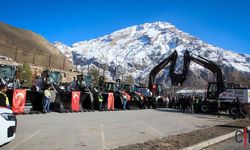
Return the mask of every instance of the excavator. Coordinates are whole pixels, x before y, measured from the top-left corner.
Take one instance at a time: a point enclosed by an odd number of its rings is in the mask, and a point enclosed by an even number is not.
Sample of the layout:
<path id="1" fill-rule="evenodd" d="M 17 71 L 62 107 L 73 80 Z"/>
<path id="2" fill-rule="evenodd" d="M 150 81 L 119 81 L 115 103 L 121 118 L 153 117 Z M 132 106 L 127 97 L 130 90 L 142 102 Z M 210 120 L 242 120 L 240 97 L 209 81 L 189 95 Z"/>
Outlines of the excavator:
<path id="1" fill-rule="evenodd" d="M 191 61 L 202 66 L 207 69 L 211 71 L 216 77 L 216 81 L 214 82 L 208 82 L 208 83 L 205 101 L 202 102 L 200 107 L 201 111 L 205 113 L 209 112 L 214 111 L 214 109 L 215 105 L 219 103 L 219 110 L 224 111 L 229 111 L 230 116 L 235 116 L 237 112 L 237 109 L 236 102 L 238 98 L 241 103 L 249 104 L 250 102 L 250 91 L 248 88 L 240 87 L 238 85 L 231 83 L 226 83 L 223 77 L 223 74 L 221 69 L 219 65 L 207 59 L 200 56 L 198 56 L 190 55 L 189 51 L 186 51 L 184 57 L 184 64 L 188 64 L 185 66 L 188 68 L 184 68 L 187 74 L 189 68 L 188 67 Z M 243 111 L 244 115 L 246 112 L 244 109 Z M 186 74 L 183 75 L 186 76 Z"/>
<path id="2" fill-rule="evenodd" d="M 175 51 L 165 59 L 162 61 L 157 65 L 150 71 L 149 76 L 148 89 L 151 91 L 152 95 L 153 96 L 147 97 L 149 104 L 147 105 L 151 106 L 150 105 L 154 108 L 156 107 L 158 102 L 157 97 L 159 97 L 162 93 L 162 88 L 160 84 L 155 84 L 155 80 L 156 76 L 162 69 L 168 65 L 169 65 L 169 75 L 172 85 L 176 86 L 178 85 L 182 85 L 183 83 L 186 79 L 187 74 L 189 65 L 189 63 L 186 63 L 188 59 L 187 55 L 185 52 L 184 57 L 183 69 L 182 73 L 175 73 L 175 67 L 178 56 L 178 52 L 176 51 Z"/>
<path id="3" fill-rule="evenodd" d="M 165 67 L 169 64 L 170 64 L 169 71 L 169 75 L 171 82 L 173 86 L 182 85 L 185 80 L 187 75 L 190 62 L 189 59 L 189 53 L 184 53 L 184 57 L 183 68 L 182 73 L 175 73 L 175 67 L 178 55 L 178 52 L 175 50 L 172 54 L 165 59 L 152 69 L 149 75 L 149 80 L 148 87 L 150 90 L 151 91 L 157 95 L 157 89 L 160 89 L 156 87 L 160 85 L 158 85 L 154 83 L 156 75 Z"/>
<path id="4" fill-rule="evenodd" d="M 165 59 L 152 69 L 149 75 L 149 88 L 152 92 L 152 93 L 156 92 L 157 86 L 158 85 L 154 84 L 155 77 L 159 71 L 169 64 L 170 64 L 169 72 L 169 76 L 173 86 L 182 85 L 186 79 L 189 69 L 190 61 L 200 65 L 209 70 L 216 76 L 216 82 L 208 82 L 208 86 L 206 94 L 205 101 L 201 102 L 200 110 L 205 113 L 210 112 L 215 110 L 214 108 L 218 107 L 218 103 L 220 103 L 219 110 L 224 111 L 229 110 L 229 115 L 235 116 L 237 109 L 235 104 L 237 97 L 243 103 L 250 104 L 250 90 L 246 88 L 241 88 L 232 83 L 226 83 L 224 80 L 222 71 L 219 65 L 205 58 L 198 56 L 190 55 L 190 51 L 185 51 L 183 64 L 182 73 L 175 73 L 175 66 L 178 55 L 177 51 L 174 51 L 170 56 Z"/>

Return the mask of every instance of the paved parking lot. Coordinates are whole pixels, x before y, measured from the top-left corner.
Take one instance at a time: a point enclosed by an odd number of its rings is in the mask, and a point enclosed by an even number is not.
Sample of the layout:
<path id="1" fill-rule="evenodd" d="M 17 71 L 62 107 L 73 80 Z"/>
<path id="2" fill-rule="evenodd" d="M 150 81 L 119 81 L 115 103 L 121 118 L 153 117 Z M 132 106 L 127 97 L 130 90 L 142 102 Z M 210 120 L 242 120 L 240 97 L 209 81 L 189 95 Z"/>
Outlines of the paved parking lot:
<path id="1" fill-rule="evenodd" d="M 158 110 L 149 109 L 149 110 L 116 111 L 114 112 L 98 112 L 66 113 L 57 113 L 26 115 L 21 115 L 17 116 L 18 122 L 16 139 L 2 148 L 4 150 L 31 150 L 35 149 L 38 150 L 51 149 L 55 150 L 82 149 L 108 149 L 139 142 L 164 136 L 177 134 L 203 128 L 209 127 L 231 121 L 231 120 L 225 117 L 217 118 L 213 116 L 196 114 L 195 115 L 187 114 L 183 114 L 170 109 Z"/>

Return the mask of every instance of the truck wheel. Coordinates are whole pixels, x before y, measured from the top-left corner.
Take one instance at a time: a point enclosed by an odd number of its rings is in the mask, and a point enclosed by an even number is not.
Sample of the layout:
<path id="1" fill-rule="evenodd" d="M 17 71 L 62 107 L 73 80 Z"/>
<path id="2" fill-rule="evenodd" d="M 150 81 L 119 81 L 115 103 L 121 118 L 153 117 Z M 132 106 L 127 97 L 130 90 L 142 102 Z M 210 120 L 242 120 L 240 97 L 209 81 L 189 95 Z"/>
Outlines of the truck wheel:
<path id="1" fill-rule="evenodd" d="M 246 118 L 247 114 L 247 111 L 244 109 L 242 109 L 242 110 L 243 115 L 242 113 L 243 116 L 241 117 Z"/>
<path id="2" fill-rule="evenodd" d="M 203 103 L 201 106 L 201 112 L 205 113 L 209 113 L 210 112 L 210 108 L 208 103 Z"/>
<path id="3" fill-rule="evenodd" d="M 231 107 L 229 110 L 229 112 L 230 116 L 231 116 L 235 117 L 237 112 L 237 108 L 235 107 Z"/>

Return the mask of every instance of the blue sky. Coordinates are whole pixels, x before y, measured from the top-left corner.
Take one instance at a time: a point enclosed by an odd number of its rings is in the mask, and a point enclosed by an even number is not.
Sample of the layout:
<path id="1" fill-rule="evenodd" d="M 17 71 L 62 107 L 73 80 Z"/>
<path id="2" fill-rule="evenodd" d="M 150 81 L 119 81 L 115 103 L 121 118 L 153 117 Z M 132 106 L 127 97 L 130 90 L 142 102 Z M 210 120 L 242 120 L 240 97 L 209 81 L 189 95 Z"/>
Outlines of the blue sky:
<path id="1" fill-rule="evenodd" d="M 42 35 L 51 42 L 60 41 L 68 45 L 78 41 L 87 40 L 108 34 L 120 29 L 137 24 L 142 24 L 147 22 L 164 21 L 171 23 L 181 30 L 197 37 L 204 41 L 222 48 L 242 53 L 246 53 L 250 54 L 250 1 L 246 0 L 159 0 L 66 0 L 1 0 L 0 5 L 0 21 L 20 28 L 29 29 Z"/>

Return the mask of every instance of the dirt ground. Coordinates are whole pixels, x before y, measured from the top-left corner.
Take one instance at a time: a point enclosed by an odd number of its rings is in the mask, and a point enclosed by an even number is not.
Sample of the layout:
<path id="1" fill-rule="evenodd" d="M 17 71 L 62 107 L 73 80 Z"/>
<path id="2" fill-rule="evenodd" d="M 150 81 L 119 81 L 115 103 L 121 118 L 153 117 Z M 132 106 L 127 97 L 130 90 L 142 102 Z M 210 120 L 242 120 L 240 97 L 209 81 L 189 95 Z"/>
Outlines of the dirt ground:
<path id="1" fill-rule="evenodd" d="M 176 135 L 172 135 L 165 137 L 157 139 L 146 141 L 142 143 L 140 143 L 124 146 L 119 147 L 114 150 L 165 150 L 175 150 L 187 147 L 216 137 L 219 136 L 223 135 L 241 128 L 243 128 L 250 125 L 250 120 L 236 120 L 236 121 L 226 124 L 203 129 L 190 132 Z"/>

